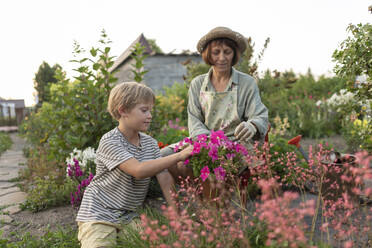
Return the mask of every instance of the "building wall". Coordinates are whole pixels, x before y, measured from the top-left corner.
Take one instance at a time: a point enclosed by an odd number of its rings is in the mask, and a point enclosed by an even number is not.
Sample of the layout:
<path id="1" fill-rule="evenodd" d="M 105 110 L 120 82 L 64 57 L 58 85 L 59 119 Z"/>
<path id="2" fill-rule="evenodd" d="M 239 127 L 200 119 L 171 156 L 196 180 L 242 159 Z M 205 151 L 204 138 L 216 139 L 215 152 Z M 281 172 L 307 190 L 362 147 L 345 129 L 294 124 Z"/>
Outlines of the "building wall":
<path id="1" fill-rule="evenodd" d="M 132 72 L 130 71 L 133 69 L 132 65 L 134 60 L 132 59 L 128 59 L 127 61 L 116 69 L 115 70 L 115 77 L 119 78 L 118 79 L 117 83 L 132 81 L 134 77 Z"/>
<path id="2" fill-rule="evenodd" d="M 189 59 L 194 62 L 201 62 L 202 60 L 201 56 L 181 55 L 153 55 L 146 58 L 144 62 L 144 69 L 149 71 L 144 75 L 144 83 L 156 91 L 162 90 L 164 86 L 171 86 L 175 82 L 184 83 L 183 77 L 187 74 L 186 67 L 182 63 Z M 133 81 L 133 75 L 130 64 L 133 63 L 133 60 L 127 62 L 118 69 L 115 75 L 119 79 L 118 82 Z"/>

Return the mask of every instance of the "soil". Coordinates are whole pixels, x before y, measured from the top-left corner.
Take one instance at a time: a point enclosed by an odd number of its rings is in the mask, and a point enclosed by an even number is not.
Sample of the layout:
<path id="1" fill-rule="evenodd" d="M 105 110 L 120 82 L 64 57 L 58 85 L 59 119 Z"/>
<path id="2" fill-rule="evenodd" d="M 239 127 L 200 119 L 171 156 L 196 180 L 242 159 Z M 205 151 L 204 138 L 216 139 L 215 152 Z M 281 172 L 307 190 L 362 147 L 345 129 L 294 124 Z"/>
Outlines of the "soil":
<path id="1" fill-rule="evenodd" d="M 45 234 L 47 230 L 55 231 L 62 227 L 63 228 L 71 227 L 73 229 L 77 229 L 75 219 L 77 211 L 69 205 L 52 208 L 44 211 L 34 213 L 27 211 L 22 211 L 10 216 L 14 220 L 4 231 L 3 236 L 10 238 L 11 240 L 16 238 L 10 233 L 23 234 L 28 232 L 32 235 L 39 236 Z M 319 139 L 303 139 L 301 143 L 305 151 L 308 151 L 309 145 L 316 146 L 322 141 L 328 141 L 328 143 L 332 144 L 334 149 L 342 153 L 347 153 L 347 146 L 342 136 L 332 136 L 334 137 Z M 165 204 L 165 200 L 161 197 L 151 199 L 146 199 L 145 205 L 147 205 L 160 209 L 161 204 Z"/>

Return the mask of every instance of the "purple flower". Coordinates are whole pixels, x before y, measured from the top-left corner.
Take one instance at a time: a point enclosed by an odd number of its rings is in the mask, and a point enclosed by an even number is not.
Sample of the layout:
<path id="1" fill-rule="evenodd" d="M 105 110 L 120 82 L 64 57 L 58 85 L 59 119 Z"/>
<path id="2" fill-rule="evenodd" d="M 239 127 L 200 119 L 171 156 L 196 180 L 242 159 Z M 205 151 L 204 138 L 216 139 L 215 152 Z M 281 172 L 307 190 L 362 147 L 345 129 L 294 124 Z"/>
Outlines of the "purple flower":
<path id="1" fill-rule="evenodd" d="M 69 177 L 72 177 L 73 175 L 73 173 L 71 169 L 71 165 L 69 163 L 68 166 L 67 172 Z"/>
<path id="2" fill-rule="evenodd" d="M 73 159 L 75 166 L 78 166 L 79 165 L 79 161 L 75 158 L 73 158 Z"/>
<path id="3" fill-rule="evenodd" d="M 74 205 L 75 201 L 75 199 L 73 194 L 71 191 L 70 195 L 71 199 L 70 203 L 71 201 L 71 205 Z"/>
<path id="4" fill-rule="evenodd" d="M 236 155 L 232 153 L 230 154 L 231 153 L 227 153 L 226 156 L 228 160 L 232 160 Z"/>
<path id="5" fill-rule="evenodd" d="M 216 177 L 217 180 L 219 180 L 223 181 L 225 179 L 226 173 L 225 169 L 222 167 L 220 166 L 214 169 L 214 173 Z"/>
<path id="6" fill-rule="evenodd" d="M 217 146 L 212 145 L 211 147 L 210 145 L 210 149 L 208 155 L 208 156 L 212 158 L 212 162 L 213 162 L 218 159 L 218 150 Z"/>
<path id="7" fill-rule="evenodd" d="M 210 173 L 209 167 L 207 166 L 206 166 L 201 169 L 201 173 L 200 177 L 202 178 L 203 182 L 207 179 Z"/>

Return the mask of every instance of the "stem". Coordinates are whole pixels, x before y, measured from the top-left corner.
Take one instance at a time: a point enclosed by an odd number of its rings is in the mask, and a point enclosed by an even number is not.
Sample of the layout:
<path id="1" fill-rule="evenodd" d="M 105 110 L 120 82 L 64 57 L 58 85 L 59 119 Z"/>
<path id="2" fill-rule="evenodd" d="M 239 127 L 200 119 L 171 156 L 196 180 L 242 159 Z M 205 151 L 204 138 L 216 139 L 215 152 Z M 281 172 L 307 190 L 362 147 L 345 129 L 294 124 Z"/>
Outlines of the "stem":
<path id="1" fill-rule="evenodd" d="M 330 244 L 330 235 L 328 226 L 326 227 L 327 239 L 327 243 Z M 325 215 L 324 217 L 327 224 L 328 223 L 328 219 Z M 322 204 L 324 207 L 324 200 L 322 197 Z"/>
<path id="2" fill-rule="evenodd" d="M 319 189 L 317 201 L 317 203 L 314 215 L 312 222 L 311 232 L 310 239 L 311 243 L 313 240 L 313 239 L 315 228 L 316 220 L 317 218 L 320 205 L 322 189 L 322 184 L 324 175 L 321 176 L 321 177 Z"/>

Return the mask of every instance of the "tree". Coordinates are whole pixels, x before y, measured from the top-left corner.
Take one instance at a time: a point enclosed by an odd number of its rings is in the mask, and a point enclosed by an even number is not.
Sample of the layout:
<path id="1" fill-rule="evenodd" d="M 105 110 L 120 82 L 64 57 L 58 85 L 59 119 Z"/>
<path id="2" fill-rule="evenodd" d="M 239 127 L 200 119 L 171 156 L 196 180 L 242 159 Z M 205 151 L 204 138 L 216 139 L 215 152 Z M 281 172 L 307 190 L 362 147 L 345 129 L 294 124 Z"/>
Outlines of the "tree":
<path id="1" fill-rule="evenodd" d="M 235 66 L 237 70 L 241 71 L 250 75 L 254 76 L 258 78 L 258 73 L 257 71 L 259 62 L 262 60 L 265 51 L 270 41 L 270 37 L 266 39 L 263 47 L 255 59 L 253 57 L 255 44 L 253 43 L 251 38 L 249 37 L 247 40 L 248 45 L 246 50 L 245 51 L 242 55 L 240 60 L 238 64 Z"/>
<path id="2" fill-rule="evenodd" d="M 161 53 L 159 54 L 165 53 L 162 50 L 157 44 L 155 39 L 147 39 L 148 43 L 150 44 L 151 50 L 158 54 Z"/>
<path id="3" fill-rule="evenodd" d="M 362 100 L 372 99 L 372 48 L 372 24 L 359 24 L 355 25 L 351 24 L 347 27 L 347 31 L 351 33 L 349 37 L 341 43 L 339 49 L 336 49 L 333 54 L 333 58 L 336 63 L 334 70 L 337 75 L 349 79 L 349 89 L 357 93 L 357 96 Z M 356 88 L 354 85 L 356 77 L 364 74 L 367 78 L 365 83 Z"/>
<path id="4" fill-rule="evenodd" d="M 38 101 L 37 102 L 36 109 L 40 108 L 41 107 L 43 102 L 48 102 L 50 99 L 50 85 L 57 82 L 57 80 L 55 77 L 57 69 L 61 70 L 62 68 L 60 65 L 56 64 L 52 67 L 50 67 L 50 66 L 47 62 L 43 61 L 43 62 L 39 67 L 38 71 L 35 74 L 34 83 L 34 87 L 37 92 Z"/>

